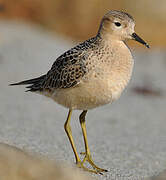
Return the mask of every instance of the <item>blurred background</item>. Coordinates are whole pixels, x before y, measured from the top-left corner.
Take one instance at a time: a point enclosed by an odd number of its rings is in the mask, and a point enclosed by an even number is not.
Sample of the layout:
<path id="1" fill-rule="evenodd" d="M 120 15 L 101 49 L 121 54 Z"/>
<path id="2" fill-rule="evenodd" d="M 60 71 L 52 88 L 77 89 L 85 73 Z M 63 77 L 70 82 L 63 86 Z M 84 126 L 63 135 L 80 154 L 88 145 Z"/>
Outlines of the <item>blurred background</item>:
<path id="1" fill-rule="evenodd" d="M 0 145 L 0 159 L 6 154 L 7 160 L 1 161 L 0 167 L 10 160 L 10 149 L 14 146 L 20 149 L 45 155 L 52 159 L 69 162 L 70 166 L 74 164 L 72 151 L 63 128 L 66 118 L 68 110 L 58 105 L 54 102 L 47 98 L 33 93 L 24 93 L 26 87 L 9 87 L 8 84 L 27 79 L 37 77 L 49 70 L 55 59 L 65 51 L 71 48 L 74 44 L 87 39 L 95 35 L 98 29 L 102 16 L 108 11 L 113 9 L 126 11 L 133 16 L 136 22 L 135 30 L 151 47 L 149 50 L 142 45 L 133 41 L 129 41 L 135 61 L 135 64 L 132 79 L 122 96 L 117 102 L 89 111 L 87 116 L 88 138 L 96 163 L 110 171 L 101 177 L 101 179 L 117 180 L 121 179 L 128 180 L 138 180 L 148 177 L 155 176 L 162 172 L 161 176 L 166 177 L 166 134 L 166 70 L 166 0 L 58 0 L 0 0 L 0 142 L 12 145 L 1 150 L 2 145 Z M 71 125 L 78 152 L 83 152 L 83 140 L 81 135 L 81 131 L 78 119 L 80 112 L 76 111 L 73 113 Z M 22 156 L 18 150 L 18 159 L 21 160 Z M 4 173 L 8 174 L 9 170 L 4 168 Z M 31 167 L 31 162 L 28 168 L 26 165 L 27 171 Z M 14 170 L 18 168 L 17 163 L 15 167 Z M 25 171 L 21 167 L 20 172 Z M 38 167 L 38 161 L 35 166 Z"/>
<path id="2" fill-rule="evenodd" d="M 166 47 L 166 0 L 138 0 L 140 1 L 134 0 L 94 0 L 0 0 L 0 18 L 3 19 L 21 20 L 21 21 L 34 23 L 50 31 L 58 33 L 63 36 L 79 41 L 84 40 L 96 34 L 101 19 L 104 14 L 111 9 L 122 10 L 129 12 L 136 20 L 136 31 L 146 40 L 148 40 L 149 44 L 153 47 Z"/>

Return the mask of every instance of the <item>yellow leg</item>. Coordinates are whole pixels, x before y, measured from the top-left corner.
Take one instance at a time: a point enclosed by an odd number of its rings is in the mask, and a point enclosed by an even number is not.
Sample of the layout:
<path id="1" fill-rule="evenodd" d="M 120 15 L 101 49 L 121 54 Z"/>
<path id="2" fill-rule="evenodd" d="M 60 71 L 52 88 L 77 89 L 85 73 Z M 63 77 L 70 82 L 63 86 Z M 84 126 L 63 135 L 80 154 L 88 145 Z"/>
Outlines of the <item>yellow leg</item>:
<path id="1" fill-rule="evenodd" d="M 68 116 L 66 121 L 64 125 L 64 128 L 66 132 L 68 137 L 73 150 L 75 156 L 76 162 L 76 164 L 80 162 L 81 162 L 81 161 L 76 150 L 76 149 L 72 135 L 72 133 L 70 123 L 72 112 L 72 110 L 69 110 Z"/>
<path id="2" fill-rule="evenodd" d="M 90 163 L 92 167 L 97 170 L 96 173 L 105 172 L 107 172 L 107 170 L 100 168 L 97 166 L 96 166 L 91 157 L 90 150 L 88 145 L 87 136 L 86 130 L 85 117 L 87 113 L 87 110 L 85 110 L 81 113 L 80 117 L 79 117 L 82 130 L 84 140 L 85 146 L 85 153 L 81 153 L 85 155 L 84 160 L 83 158 L 82 165 L 85 161 L 89 162 L 89 165 Z"/>
<path id="3" fill-rule="evenodd" d="M 71 118 L 72 110 L 69 110 L 68 116 L 66 121 L 64 125 L 64 128 L 66 132 L 68 137 L 74 153 L 76 161 L 77 166 L 80 168 L 82 168 L 87 171 L 94 173 L 100 173 L 101 171 L 105 171 L 99 168 L 95 165 L 94 166 L 93 162 L 90 157 L 90 153 L 87 143 L 85 136 L 86 138 L 86 130 L 85 133 L 84 139 L 86 143 L 85 143 L 87 148 L 86 149 L 86 156 L 82 162 L 81 161 L 76 150 L 76 149 L 72 135 L 72 133 L 70 123 Z M 83 165 L 85 161 L 88 161 L 91 165 L 97 169 L 97 172 L 96 170 L 92 170 L 87 168 Z M 86 116 L 86 113 L 85 114 Z M 81 118 L 81 115 L 80 116 Z M 85 117 L 84 118 L 85 120 Z M 81 120 L 80 121 L 81 123 Z"/>

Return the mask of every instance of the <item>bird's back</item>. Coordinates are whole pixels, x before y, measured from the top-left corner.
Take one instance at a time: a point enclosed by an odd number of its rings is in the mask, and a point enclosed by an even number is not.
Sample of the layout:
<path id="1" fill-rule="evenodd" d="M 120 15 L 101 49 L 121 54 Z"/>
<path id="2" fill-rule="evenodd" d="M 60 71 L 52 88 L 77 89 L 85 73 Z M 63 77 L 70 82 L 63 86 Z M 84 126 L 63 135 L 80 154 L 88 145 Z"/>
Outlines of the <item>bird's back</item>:
<path id="1" fill-rule="evenodd" d="M 56 59 L 51 68 L 48 72 L 43 79 L 41 79 L 40 83 L 36 83 L 31 86 L 29 86 L 31 92 L 32 91 L 44 91 L 46 90 L 53 91 L 56 89 L 64 89 L 73 87 L 79 84 L 80 81 L 87 72 L 87 70 L 86 63 L 89 56 L 89 51 L 92 51 L 97 45 L 97 37 L 94 37 L 79 44 L 66 52 Z"/>

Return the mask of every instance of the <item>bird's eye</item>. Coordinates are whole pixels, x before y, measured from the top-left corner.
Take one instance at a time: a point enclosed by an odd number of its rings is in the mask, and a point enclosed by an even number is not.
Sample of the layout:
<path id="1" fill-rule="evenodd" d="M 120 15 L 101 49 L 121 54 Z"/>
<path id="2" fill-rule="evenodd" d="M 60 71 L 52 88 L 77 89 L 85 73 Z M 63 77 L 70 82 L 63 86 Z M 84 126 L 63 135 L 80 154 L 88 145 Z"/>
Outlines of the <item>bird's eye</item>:
<path id="1" fill-rule="evenodd" d="M 121 23 L 117 22 L 113 23 L 118 27 L 122 26 L 121 25 Z"/>

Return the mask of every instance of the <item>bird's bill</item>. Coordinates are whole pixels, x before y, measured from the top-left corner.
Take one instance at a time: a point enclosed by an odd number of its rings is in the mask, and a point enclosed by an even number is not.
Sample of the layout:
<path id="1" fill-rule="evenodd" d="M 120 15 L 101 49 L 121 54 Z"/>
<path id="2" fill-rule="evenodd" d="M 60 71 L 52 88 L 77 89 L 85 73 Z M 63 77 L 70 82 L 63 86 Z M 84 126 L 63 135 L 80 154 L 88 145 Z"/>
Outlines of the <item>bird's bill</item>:
<path id="1" fill-rule="evenodd" d="M 134 34 L 133 32 L 132 37 L 134 40 L 139 42 L 144 45 L 148 48 L 150 48 L 150 46 L 142 39 L 135 33 Z"/>

